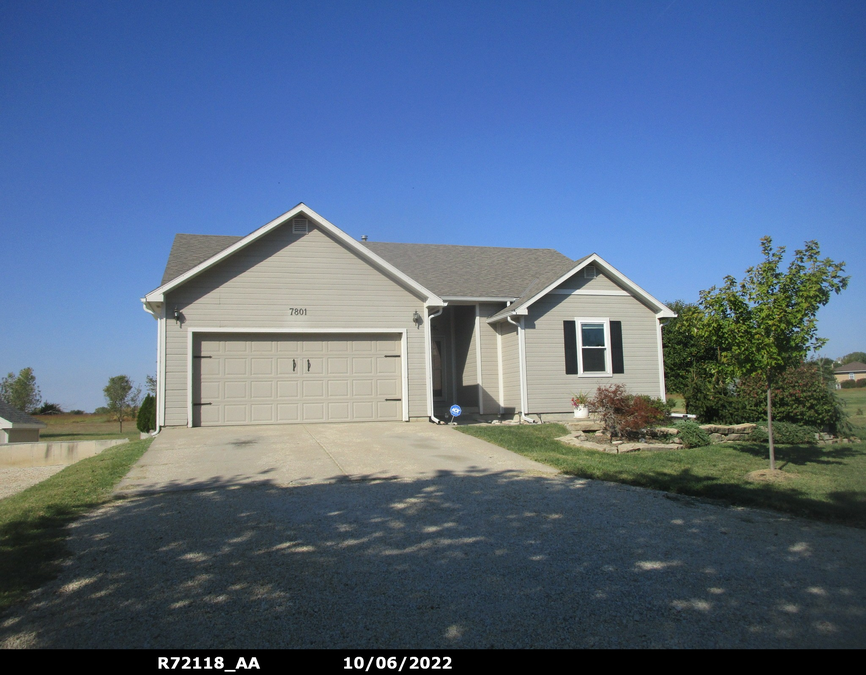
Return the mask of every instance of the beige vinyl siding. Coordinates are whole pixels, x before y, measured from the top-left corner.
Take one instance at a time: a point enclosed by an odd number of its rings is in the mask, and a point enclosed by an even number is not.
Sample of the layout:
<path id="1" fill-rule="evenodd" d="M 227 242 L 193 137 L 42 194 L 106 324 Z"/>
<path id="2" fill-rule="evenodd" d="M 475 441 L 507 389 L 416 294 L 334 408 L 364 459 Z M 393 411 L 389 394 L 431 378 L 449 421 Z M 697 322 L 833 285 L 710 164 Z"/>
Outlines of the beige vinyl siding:
<path id="1" fill-rule="evenodd" d="M 190 328 L 217 328 L 285 329 L 287 334 L 296 329 L 358 329 L 407 330 L 408 403 L 410 416 L 426 418 L 426 385 L 424 329 L 415 326 L 412 320 L 413 312 L 424 314 L 423 301 L 315 227 L 308 234 L 293 234 L 290 223 L 278 228 L 166 295 L 166 425 L 187 425 L 189 358 L 187 344 Z M 172 319 L 175 306 L 182 315 L 182 326 Z M 306 315 L 292 314 L 291 308 L 306 309 Z"/>
<path id="2" fill-rule="evenodd" d="M 619 291 L 623 289 L 610 279 L 599 272 L 597 276 L 593 278 L 587 278 L 583 275 L 585 270 L 580 270 L 573 276 L 558 286 L 558 289 L 602 291 Z"/>
<path id="3" fill-rule="evenodd" d="M 501 332 L 503 379 L 503 386 L 504 394 L 503 407 L 509 410 L 520 411 L 520 381 L 519 358 L 519 348 L 517 328 L 506 320 L 496 324 Z"/>
<path id="4" fill-rule="evenodd" d="M 481 392 L 484 414 L 499 414 L 500 403 L 499 398 L 499 359 L 496 329 L 494 325 L 488 324 L 486 319 L 501 310 L 503 306 L 501 303 L 479 303 L 479 320 L 477 324 L 479 331 L 479 337 L 481 344 L 482 385 Z"/>
<path id="5" fill-rule="evenodd" d="M 449 308 L 454 324 L 454 333 L 453 354 L 456 385 L 456 402 L 464 408 L 474 410 L 478 409 L 478 380 L 476 334 L 475 330 L 476 320 L 476 312 L 475 305 L 454 305 Z"/>
<path id="6" fill-rule="evenodd" d="M 598 386 L 616 383 L 626 384 L 630 392 L 657 396 L 661 393 L 657 324 L 658 320 L 652 310 L 632 296 L 610 295 L 560 295 L 551 293 L 532 305 L 526 318 L 526 343 L 528 406 L 529 412 L 570 412 L 570 396 L 577 391 L 593 392 Z M 624 374 L 596 377 L 586 377 L 565 374 L 563 322 L 582 317 L 603 318 L 622 322 Z M 622 290 L 611 281 L 603 276 L 595 279 L 577 280 L 581 287 L 588 290 Z"/>

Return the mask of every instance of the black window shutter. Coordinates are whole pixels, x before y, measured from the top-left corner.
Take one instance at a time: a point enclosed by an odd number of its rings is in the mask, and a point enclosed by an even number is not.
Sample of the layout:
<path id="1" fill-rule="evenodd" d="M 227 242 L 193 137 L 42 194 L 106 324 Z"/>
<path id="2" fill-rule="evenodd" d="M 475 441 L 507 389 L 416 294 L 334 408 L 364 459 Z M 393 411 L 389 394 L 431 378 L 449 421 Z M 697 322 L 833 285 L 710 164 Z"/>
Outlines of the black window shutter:
<path id="1" fill-rule="evenodd" d="M 578 374 L 578 363 L 576 331 L 575 321 L 563 321 L 564 338 L 565 360 L 565 374 Z"/>
<path id="2" fill-rule="evenodd" d="M 610 321 L 611 353 L 612 372 L 615 374 L 624 374 L 624 363 L 622 337 L 622 321 Z"/>

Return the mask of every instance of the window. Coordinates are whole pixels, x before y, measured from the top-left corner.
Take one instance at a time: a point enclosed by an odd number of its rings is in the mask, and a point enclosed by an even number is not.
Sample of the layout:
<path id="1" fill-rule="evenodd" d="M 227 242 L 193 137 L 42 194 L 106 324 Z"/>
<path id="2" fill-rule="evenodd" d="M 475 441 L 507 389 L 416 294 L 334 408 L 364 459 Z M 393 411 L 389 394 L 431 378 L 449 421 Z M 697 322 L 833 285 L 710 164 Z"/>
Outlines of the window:
<path id="1" fill-rule="evenodd" d="M 566 374 L 599 377 L 625 373 L 622 343 L 622 323 L 604 318 L 577 318 L 573 321 L 563 321 Z"/>

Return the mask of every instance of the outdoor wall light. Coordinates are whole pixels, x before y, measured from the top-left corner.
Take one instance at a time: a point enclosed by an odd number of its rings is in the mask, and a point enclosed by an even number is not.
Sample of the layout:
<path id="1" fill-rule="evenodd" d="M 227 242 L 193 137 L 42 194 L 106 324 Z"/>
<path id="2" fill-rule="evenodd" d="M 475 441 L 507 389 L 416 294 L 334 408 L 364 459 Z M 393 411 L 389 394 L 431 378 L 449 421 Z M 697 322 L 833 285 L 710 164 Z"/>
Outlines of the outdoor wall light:
<path id="1" fill-rule="evenodd" d="M 423 322 L 423 320 L 420 314 L 416 311 L 413 314 L 413 315 L 412 319 L 416 326 L 420 326 Z"/>
<path id="2" fill-rule="evenodd" d="M 177 307 L 175 307 L 173 313 L 174 318 L 177 324 L 180 320 L 180 313 Z"/>

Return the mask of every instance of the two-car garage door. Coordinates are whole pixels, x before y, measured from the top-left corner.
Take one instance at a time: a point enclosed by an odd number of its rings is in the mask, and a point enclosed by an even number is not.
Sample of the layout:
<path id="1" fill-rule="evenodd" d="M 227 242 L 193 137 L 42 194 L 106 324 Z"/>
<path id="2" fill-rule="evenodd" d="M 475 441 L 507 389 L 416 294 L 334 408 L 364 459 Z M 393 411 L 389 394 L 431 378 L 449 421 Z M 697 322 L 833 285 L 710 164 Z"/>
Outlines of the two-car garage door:
<path id="1" fill-rule="evenodd" d="M 401 336 L 385 334 L 199 334 L 193 340 L 193 426 L 206 426 L 306 422 L 330 422 L 392 420 L 402 420 L 402 391 Z"/>

